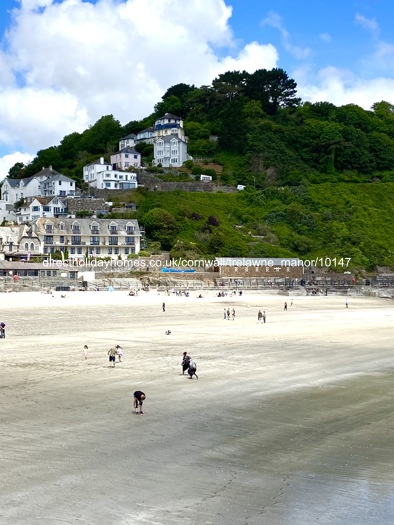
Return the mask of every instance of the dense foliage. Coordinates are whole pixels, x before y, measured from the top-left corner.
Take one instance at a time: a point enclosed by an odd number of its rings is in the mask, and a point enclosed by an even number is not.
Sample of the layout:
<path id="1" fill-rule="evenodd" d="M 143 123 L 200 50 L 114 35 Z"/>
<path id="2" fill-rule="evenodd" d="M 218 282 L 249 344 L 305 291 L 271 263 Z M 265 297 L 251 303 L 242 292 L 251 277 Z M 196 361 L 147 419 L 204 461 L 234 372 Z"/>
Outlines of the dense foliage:
<path id="1" fill-rule="evenodd" d="M 111 115 L 104 116 L 86 131 L 65 136 L 59 145 L 38 152 L 36 158 L 27 167 L 18 162 L 10 171 L 10 176 L 16 178 L 30 176 L 49 165 L 80 182 L 84 165 L 103 155 L 107 157 L 117 149 L 119 139 L 129 133 L 135 133 L 151 125 L 166 112 L 182 117 L 189 140 L 189 153 L 202 162 L 213 161 L 221 165 L 222 171 L 212 174 L 219 183 L 230 185 L 245 184 L 248 190 L 235 194 L 148 193 L 142 190 L 135 192 L 131 200 L 138 201 L 138 219 L 144 221 L 149 239 L 178 254 L 252 256 L 351 257 L 353 266 L 371 268 L 376 264 L 394 266 L 393 198 L 394 192 L 394 106 L 387 102 L 378 102 L 368 111 L 354 104 L 337 107 L 329 102 L 303 103 L 296 95 L 296 83 L 281 69 L 261 69 L 252 74 L 236 71 L 224 73 L 213 80 L 211 85 L 198 87 L 182 84 L 171 87 L 156 105 L 152 114 L 139 121 L 132 121 L 123 126 Z M 146 163 L 152 159 L 152 146 L 138 146 Z M 166 175 L 167 181 L 186 176 L 174 172 Z"/>
<path id="2" fill-rule="evenodd" d="M 149 192 L 141 188 L 133 193 L 133 199 L 138 205 L 137 217 L 155 241 L 161 242 L 163 247 L 170 249 L 172 257 L 194 258 L 224 256 L 243 257 L 287 257 L 298 256 L 306 260 L 326 258 L 332 260 L 331 268 L 341 272 L 347 269 L 373 269 L 377 265 L 394 267 L 394 216 L 393 211 L 394 183 L 375 184 L 361 183 L 326 183 L 318 185 L 307 184 L 294 187 L 279 188 L 271 187 L 264 190 L 247 189 L 236 193 Z M 351 260 L 340 263 L 341 258 Z M 165 219 L 161 220 L 162 213 L 166 213 Z"/>

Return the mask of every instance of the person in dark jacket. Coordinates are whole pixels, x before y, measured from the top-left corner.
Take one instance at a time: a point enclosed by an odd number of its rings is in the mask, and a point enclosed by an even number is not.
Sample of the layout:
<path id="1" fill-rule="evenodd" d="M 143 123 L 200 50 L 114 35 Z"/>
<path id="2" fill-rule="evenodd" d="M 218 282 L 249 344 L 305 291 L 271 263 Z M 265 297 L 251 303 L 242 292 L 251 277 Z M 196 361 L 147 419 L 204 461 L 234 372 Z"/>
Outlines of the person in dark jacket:
<path id="1" fill-rule="evenodd" d="M 185 371 L 187 371 L 189 367 L 190 357 L 190 355 L 189 357 L 186 351 L 184 353 L 183 351 L 182 366 L 182 375 L 184 375 Z"/>
<path id="2" fill-rule="evenodd" d="M 142 410 L 143 401 L 145 400 L 146 396 L 144 392 L 138 390 L 136 391 L 135 391 L 133 395 L 134 397 L 134 406 L 136 414 L 145 414 Z"/>

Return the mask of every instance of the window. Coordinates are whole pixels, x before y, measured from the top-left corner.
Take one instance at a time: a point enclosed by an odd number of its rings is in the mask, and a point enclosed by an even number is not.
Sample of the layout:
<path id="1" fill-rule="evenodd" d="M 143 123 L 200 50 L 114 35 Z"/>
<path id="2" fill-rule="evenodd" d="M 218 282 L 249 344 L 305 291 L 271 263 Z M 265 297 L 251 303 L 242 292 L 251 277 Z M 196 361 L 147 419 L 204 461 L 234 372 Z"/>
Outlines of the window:
<path id="1" fill-rule="evenodd" d="M 98 246 L 100 243 L 100 237 L 98 236 L 91 236 L 90 239 L 90 245 L 93 246 Z"/>
<path id="2" fill-rule="evenodd" d="M 110 236 L 109 239 L 109 245 L 112 246 L 118 245 L 118 237 L 116 236 Z"/>
<path id="3" fill-rule="evenodd" d="M 81 233 L 80 226 L 78 223 L 74 223 L 72 226 L 72 233 L 75 234 L 79 234 Z"/>
<path id="4" fill-rule="evenodd" d="M 114 252 L 117 256 L 119 253 L 119 248 L 117 247 L 115 247 Z"/>
<path id="5" fill-rule="evenodd" d="M 125 239 L 125 244 L 128 245 L 134 245 L 134 237 L 128 236 Z"/>
<path id="6" fill-rule="evenodd" d="M 110 227 L 110 233 L 112 234 L 116 234 L 117 232 L 117 225 L 115 224 L 111 224 Z"/>
<path id="7" fill-rule="evenodd" d="M 134 159 L 138 159 L 138 155 L 134 155 L 134 157 L 133 155 Z"/>
<path id="8" fill-rule="evenodd" d="M 81 245 L 81 236 L 76 235 L 72 235 L 71 238 L 71 244 L 74 245 Z"/>
<path id="9" fill-rule="evenodd" d="M 80 255 L 82 254 L 82 247 L 77 247 L 77 254 Z"/>
<path id="10" fill-rule="evenodd" d="M 63 231 L 64 229 L 64 223 L 60 223 L 59 225 L 59 229 Z"/>
<path id="11" fill-rule="evenodd" d="M 49 245 L 53 244 L 53 236 L 48 235 L 44 235 L 44 243 L 45 245 Z"/>
<path id="12" fill-rule="evenodd" d="M 91 234 L 94 235 L 99 233 L 99 227 L 97 223 L 92 223 L 91 226 Z"/>
<path id="13" fill-rule="evenodd" d="M 40 209 L 40 207 L 38 206 L 33 206 L 32 209 L 33 212 L 38 212 Z"/>
<path id="14" fill-rule="evenodd" d="M 59 242 L 62 244 L 66 243 L 65 242 L 65 238 L 62 234 L 59 238 Z"/>
<path id="15" fill-rule="evenodd" d="M 129 225 L 129 223 L 126 227 L 126 232 L 127 234 L 131 234 L 134 233 L 135 229 L 133 225 Z"/>
<path id="16" fill-rule="evenodd" d="M 50 212 L 51 210 L 50 206 L 43 206 L 43 211 L 46 212 Z"/>
<path id="17" fill-rule="evenodd" d="M 53 225 L 50 223 L 46 223 L 45 226 L 45 231 L 48 233 L 52 233 L 53 231 Z"/>
<path id="18" fill-rule="evenodd" d="M 127 152 L 125 155 L 125 158 L 129 158 L 129 154 Z"/>
<path id="19" fill-rule="evenodd" d="M 108 249 L 108 255 L 112 255 L 112 249 L 110 246 Z"/>
<path id="20" fill-rule="evenodd" d="M 126 256 L 127 255 L 129 254 L 129 249 L 127 246 L 124 251 Z"/>

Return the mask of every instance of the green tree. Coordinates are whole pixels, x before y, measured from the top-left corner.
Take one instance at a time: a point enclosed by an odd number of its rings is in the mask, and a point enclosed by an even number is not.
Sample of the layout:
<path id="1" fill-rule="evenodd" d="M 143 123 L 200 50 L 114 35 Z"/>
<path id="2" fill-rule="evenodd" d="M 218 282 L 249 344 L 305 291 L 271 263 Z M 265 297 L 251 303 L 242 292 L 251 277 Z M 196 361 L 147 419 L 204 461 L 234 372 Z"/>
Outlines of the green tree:
<path id="1" fill-rule="evenodd" d="M 21 175 L 23 175 L 23 171 L 25 167 L 24 163 L 20 162 L 17 162 L 10 168 L 8 173 L 8 177 L 12 179 L 16 179 L 20 178 Z"/>
<path id="2" fill-rule="evenodd" d="M 161 245 L 164 250 L 170 250 L 175 239 L 178 229 L 176 220 L 169 212 L 161 208 L 153 208 L 144 215 L 142 220 L 145 227 L 146 235 L 154 241 L 160 242 Z"/>
<path id="3" fill-rule="evenodd" d="M 86 150 L 90 153 L 95 154 L 101 154 L 107 150 L 108 145 L 112 144 L 116 146 L 122 134 L 122 128 L 118 120 L 114 119 L 113 115 L 102 116 L 92 127 L 82 133 L 81 142 L 81 150 Z"/>
<path id="4" fill-rule="evenodd" d="M 247 77 L 246 81 L 245 94 L 251 99 L 260 101 L 265 112 L 270 115 L 276 115 L 280 108 L 291 107 L 295 107 L 299 105 L 302 100 L 296 96 L 296 89 L 297 85 L 295 81 L 289 78 L 286 72 L 282 69 L 278 68 L 271 69 L 273 70 L 259 69 Z"/>

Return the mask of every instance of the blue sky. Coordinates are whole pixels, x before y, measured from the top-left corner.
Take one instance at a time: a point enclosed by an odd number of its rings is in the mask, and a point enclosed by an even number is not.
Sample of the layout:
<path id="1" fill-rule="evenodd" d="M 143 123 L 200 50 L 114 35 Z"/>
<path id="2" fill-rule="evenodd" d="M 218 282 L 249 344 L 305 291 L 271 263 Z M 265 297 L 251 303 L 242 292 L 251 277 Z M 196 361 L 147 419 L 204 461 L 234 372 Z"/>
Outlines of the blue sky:
<path id="1" fill-rule="evenodd" d="M 58 144 L 64 136 L 75 131 L 81 132 L 103 115 L 112 114 L 123 124 L 148 115 L 167 89 L 180 82 L 198 85 L 209 84 L 217 75 L 229 70 L 245 70 L 252 72 L 261 68 L 282 67 L 297 83 L 299 96 L 305 101 L 327 100 L 337 105 L 353 103 L 369 109 L 375 101 L 386 100 L 394 104 L 394 34 L 391 27 L 394 14 L 393 0 L 168 0 L 2 0 L 0 4 L 0 180 L 8 174 L 8 169 L 18 161 L 27 162 L 41 149 Z"/>

